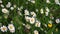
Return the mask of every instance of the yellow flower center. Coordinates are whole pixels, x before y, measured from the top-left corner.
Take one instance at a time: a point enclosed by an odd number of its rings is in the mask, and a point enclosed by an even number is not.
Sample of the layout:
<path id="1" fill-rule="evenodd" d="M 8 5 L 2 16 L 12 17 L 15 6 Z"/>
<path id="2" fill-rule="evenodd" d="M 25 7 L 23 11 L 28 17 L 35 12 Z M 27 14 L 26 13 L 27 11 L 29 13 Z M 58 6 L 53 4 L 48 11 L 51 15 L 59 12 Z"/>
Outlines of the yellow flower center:
<path id="1" fill-rule="evenodd" d="M 10 29 L 14 28 L 12 27 L 14 26 L 10 26 Z"/>
<path id="2" fill-rule="evenodd" d="M 31 21 L 35 20 L 33 19 L 32 17 Z"/>
<path id="3" fill-rule="evenodd" d="M 4 31 L 6 28 L 3 28 Z"/>

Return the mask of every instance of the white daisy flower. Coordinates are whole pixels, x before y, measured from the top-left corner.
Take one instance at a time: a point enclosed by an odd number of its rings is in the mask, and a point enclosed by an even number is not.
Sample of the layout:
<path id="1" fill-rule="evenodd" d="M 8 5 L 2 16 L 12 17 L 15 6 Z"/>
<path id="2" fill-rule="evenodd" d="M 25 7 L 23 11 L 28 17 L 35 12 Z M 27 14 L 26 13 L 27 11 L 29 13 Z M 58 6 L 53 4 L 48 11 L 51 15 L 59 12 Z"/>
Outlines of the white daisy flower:
<path id="1" fill-rule="evenodd" d="M 0 5 L 3 9 L 4 7 L 4 5 L 2 4 Z"/>
<path id="2" fill-rule="evenodd" d="M 21 17 L 22 15 L 22 14 L 19 10 L 18 13 Z"/>
<path id="3" fill-rule="evenodd" d="M 55 0 L 55 3 L 60 5 L 59 0 Z"/>
<path id="4" fill-rule="evenodd" d="M 26 21 L 29 22 L 31 17 L 25 16 Z"/>
<path id="5" fill-rule="evenodd" d="M 50 1 L 48 0 L 45 1 L 48 3 L 50 3 Z"/>
<path id="6" fill-rule="evenodd" d="M 18 6 L 14 5 L 12 6 L 15 8 Z"/>
<path id="7" fill-rule="evenodd" d="M 0 3 L 2 3 L 2 0 L 0 0 Z"/>
<path id="8" fill-rule="evenodd" d="M 54 19 L 54 17 L 52 16 L 50 16 L 50 19 Z"/>
<path id="9" fill-rule="evenodd" d="M 49 14 L 49 12 L 45 12 L 45 15 L 48 16 Z"/>
<path id="10" fill-rule="evenodd" d="M 35 0 L 27 0 L 30 1 L 31 3 L 35 3 Z"/>
<path id="11" fill-rule="evenodd" d="M 23 26 L 27 25 L 23 23 L 22 23 Z"/>
<path id="12" fill-rule="evenodd" d="M 10 7 L 11 10 L 14 10 L 14 7 Z"/>
<path id="13" fill-rule="evenodd" d="M 24 26 L 28 29 L 29 29 L 32 27 L 28 24 Z"/>
<path id="14" fill-rule="evenodd" d="M 24 15 L 29 15 L 29 11 L 27 9 L 23 11 L 26 11 L 24 13 L 26 14 Z"/>
<path id="15" fill-rule="evenodd" d="M 8 27 L 8 28 L 12 34 L 13 33 L 15 32 L 15 28 L 13 24 L 9 24 Z"/>
<path id="16" fill-rule="evenodd" d="M 7 27 L 6 26 L 2 26 L 1 29 L 2 32 L 7 32 Z"/>
<path id="17" fill-rule="evenodd" d="M 36 16 L 35 12 L 31 12 L 31 14 L 33 17 L 37 17 Z"/>
<path id="18" fill-rule="evenodd" d="M 8 9 L 11 5 L 11 4 L 9 1 L 8 4 L 6 6 Z"/>
<path id="19" fill-rule="evenodd" d="M 20 9 L 23 9 L 23 6 L 21 6 Z"/>
<path id="20" fill-rule="evenodd" d="M 42 7 L 40 11 L 42 15 L 44 12 Z"/>
<path id="21" fill-rule="evenodd" d="M 36 30 L 34 30 L 34 34 L 38 34 L 40 33 Z"/>
<path id="22" fill-rule="evenodd" d="M 27 0 L 29 1 L 31 0 Z"/>
<path id="23" fill-rule="evenodd" d="M 50 21 L 49 19 L 49 23 L 52 23 L 51 19 Z"/>
<path id="24" fill-rule="evenodd" d="M 55 20 L 56 23 L 60 23 L 60 20 L 58 19 Z"/>
<path id="25" fill-rule="evenodd" d="M 17 9 L 20 10 L 19 6 Z"/>
<path id="26" fill-rule="evenodd" d="M 35 24 L 36 27 L 40 27 L 41 23 L 37 21 Z"/>
<path id="27" fill-rule="evenodd" d="M 38 9 L 36 9 L 36 12 L 38 12 Z"/>
<path id="28" fill-rule="evenodd" d="M 50 12 L 49 8 L 47 7 L 45 8 L 47 12 Z"/>
<path id="29" fill-rule="evenodd" d="M 35 18 L 31 17 L 33 18 L 30 18 L 30 23 L 33 24 L 35 23 Z"/>
<path id="30" fill-rule="evenodd" d="M 35 1 L 30 1 L 33 3 L 35 3 Z"/>
<path id="31" fill-rule="evenodd" d="M 5 8 L 3 8 L 2 11 L 4 13 L 9 13 L 9 11 Z"/>

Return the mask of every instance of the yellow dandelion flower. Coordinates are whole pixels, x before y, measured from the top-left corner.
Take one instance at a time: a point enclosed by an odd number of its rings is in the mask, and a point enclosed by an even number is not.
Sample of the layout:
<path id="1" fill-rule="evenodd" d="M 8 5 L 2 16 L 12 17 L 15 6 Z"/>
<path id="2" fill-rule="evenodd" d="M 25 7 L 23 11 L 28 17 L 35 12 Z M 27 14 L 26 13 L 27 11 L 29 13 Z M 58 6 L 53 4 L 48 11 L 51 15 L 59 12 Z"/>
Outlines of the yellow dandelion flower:
<path id="1" fill-rule="evenodd" d="M 49 22 L 48 27 L 50 27 L 51 29 L 52 26 L 51 22 L 50 24 Z"/>

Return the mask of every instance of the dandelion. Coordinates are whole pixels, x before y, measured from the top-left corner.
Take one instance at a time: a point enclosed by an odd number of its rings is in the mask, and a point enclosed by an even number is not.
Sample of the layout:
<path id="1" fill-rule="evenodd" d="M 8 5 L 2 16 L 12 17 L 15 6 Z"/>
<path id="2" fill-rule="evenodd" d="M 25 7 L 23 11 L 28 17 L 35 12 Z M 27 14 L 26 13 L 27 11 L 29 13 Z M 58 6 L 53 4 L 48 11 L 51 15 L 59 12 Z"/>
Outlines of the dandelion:
<path id="1" fill-rule="evenodd" d="M 49 23 L 48 26 L 49 27 L 51 28 L 52 27 L 52 23 Z"/>

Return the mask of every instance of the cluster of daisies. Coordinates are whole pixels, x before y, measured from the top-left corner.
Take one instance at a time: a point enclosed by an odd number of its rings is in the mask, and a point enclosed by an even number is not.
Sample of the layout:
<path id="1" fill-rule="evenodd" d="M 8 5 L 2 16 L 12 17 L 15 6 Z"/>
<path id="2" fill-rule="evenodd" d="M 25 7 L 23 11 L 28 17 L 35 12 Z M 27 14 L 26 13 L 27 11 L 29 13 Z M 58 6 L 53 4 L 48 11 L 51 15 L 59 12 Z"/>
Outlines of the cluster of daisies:
<path id="1" fill-rule="evenodd" d="M 15 31 L 15 28 L 13 24 L 8 24 L 8 26 L 2 25 L 4 26 L 1 26 L 0 30 L 3 32 L 7 32 L 8 30 L 12 33 L 16 32 Z"/>
<path id="2" fill-rule="evenodd" d="M 35 27 L 41 27 L 41 22 L 36 18 L 37 16 L 35 12 L 34 11 L 30 11 L 27 9 L 25 9 L 24 12 L 24 14 L 26 22 L 28 22 L 33 25 L 35 25 Z M 11 2 L 8 2 L 6 5 L 6 6 L 3 5 L 2 2 L 2 0 L 0 0 L 1 5 L 0 6 L 2 7 L 2 11 L 1 9 L 2 13 L 9 15 L 9 11 L 10 12 L 7 8 L 9 8 L 11 9 L 9 10 L 14 10 L 14 8 L 16 8 L 16 5 L 10 6 L 12 5 Z M 7 32 L 8 30 L 12 33 L 16 32 L 15 31 L 15 28 L 13 24 L 9 24 L 7 27 L 3 25 L 3 26 L 0 28 L 2 32 Z M 48 16 L 50 11 L 48 7 L 45 7 L 46 12 L 45 13 L 43 8 L 40 9 L 40 14 L 45 14 L 45 16 Z M 53 25 L 52 24 L 52 20 L 50 20 L 49 19 L 48 24 L 44 24 L 45 27 L 47 27 L 47 26 L 51 28 Z M 19 9 L 18 14 L 21 15 L 23 14 L 20 12 L 23 8 L 23 6 L 22 6 L 18 8 L 17 7 L 18 11 Z M 28 29 L 30 29 L 32 27 L 28 24 L 23 24 L 23 26 L 24 26 Z M 60 19 L 56 19 L 55 21 L 56 23 L 60 23 Z M 34 34 L 38 34 L 40 33 L 36 30 L 34 30 Z M 35 3 L 35 0 L 27 0 L 30 2 Z M 58 0 L 55 0 L 56 4 L 60 4 Z M 52 13 L 50 17 L 51 19 L 55 19 L 54 18 L 52 15 Z M 48 0 L 45 1 L 48 3 L 50 3 L 50 1 Z M 36 9 L 36 12 L 38 12 L 38 9 Z M 43 28 L 39 28 L 42 30 L 43 30 Z M 5 8 L 3 7 L 5 7 L 7 7 Z M 5 18 L 7 18 L 6 16 Z M 45 30 L 44 32 L 46 32 Z M 31 15 L 31 16 L 30 17 L 30 15 Z M 57 29 L 56 28 L 56 30 L 57 30 Z"/>

